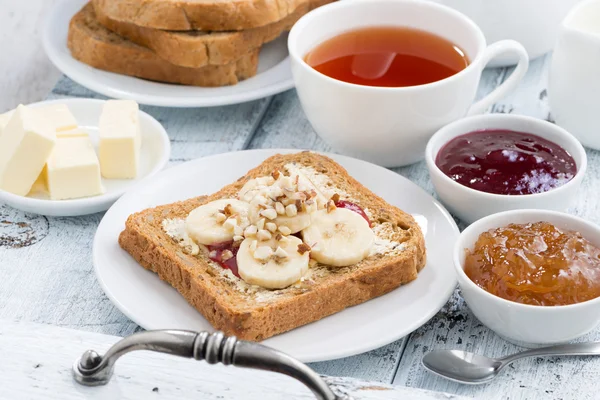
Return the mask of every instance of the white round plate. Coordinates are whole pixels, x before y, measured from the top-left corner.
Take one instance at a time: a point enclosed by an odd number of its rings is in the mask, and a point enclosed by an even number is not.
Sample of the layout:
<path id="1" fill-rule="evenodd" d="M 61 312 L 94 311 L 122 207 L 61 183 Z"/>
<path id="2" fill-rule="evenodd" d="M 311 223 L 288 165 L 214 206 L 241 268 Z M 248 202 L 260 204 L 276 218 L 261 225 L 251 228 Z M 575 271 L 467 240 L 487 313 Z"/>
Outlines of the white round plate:
<path id="1" fill-rule="evenodd" d="M 427 322 L 446 302 L 456 286 L 456 277 L 452 263 L 453 245 L 459 234 L 456 224 L 444 207 L 415 184 L 394 172 L 363 161 L 336 155 L 330 155 L 360 182 L 392 204 L 415 215 L 426 233 L 427 264 L 416 280 L 385 295 L 310 324 L 266 340 L 264 344 L 285 352 L 304 362 L 314 362 L 350 356 L 377 348 L 403 337 Z M 145 329 L 184 329 L 198 331 L 213 329 L 203 316 L 190 306 L 179 293 L 152 273 L 139 266 L 130 255 L 120 248 L 117 240 L 129 215 L 147 208 L 214 192 L 239 178 L 273 154 L 295 152 L 291 150 L 251 150 L 208 157 L 185 163 L 169 169 L 123 196 L 106 214 L 97 231 L 93 247 L 93 260 L 97 277 L 102 288 L 114 304 L 126 315 Z"/>
<path id="2" fill-rule="evenodd" d="M 135 100 L 141 104 L 170 107 L 207 107 L 241 103 L 273 95 L 291 89 L 294 85 L 289 62 L 287 46 L 287 34 L 261 48 L 257 75 L 232 86 L 207 88 L 159 83 L 95 69 L 73 58 L 67 46 L 67 38 L 70 19 L 86 4 L 88 0 L 65 0 L 57 3 L 49 15 L 44 29 L 43 42 L 46 53 L 57 68 L 76 82 L 94 91 L 110 97 Z"/>
<path id="3" fill-rule="evenodd" d="M 40 191 L 34 191 L 27 197 L 17 195 L 0 190 L 0 201 L 22 211 L 51 216 L 76 216 L 90 214 L 107 210 L 123 193 L 137 184 L 143 179 L 154 175 L 164 168 L 170 157 L 170 142 L 167 133 L 161 124 L 151 116 L 144 112 L 140 111 L 140 121 L 142 137 L 142 147 L 140 155 L 139 176 L 135 179 L 122 180 L 110 179 L 101 179 L 106 193 L 92 197 L 68 200 L 50 200 L 47 193 Z M 105 100 L 75 98 L 47 101 L 31 104 L 32 108 L 39 107 L 55 103 L 67 105 L 81 128 L 88 132 L 93 143 L 96 148 L 98 143 L 98 124 Z"/>

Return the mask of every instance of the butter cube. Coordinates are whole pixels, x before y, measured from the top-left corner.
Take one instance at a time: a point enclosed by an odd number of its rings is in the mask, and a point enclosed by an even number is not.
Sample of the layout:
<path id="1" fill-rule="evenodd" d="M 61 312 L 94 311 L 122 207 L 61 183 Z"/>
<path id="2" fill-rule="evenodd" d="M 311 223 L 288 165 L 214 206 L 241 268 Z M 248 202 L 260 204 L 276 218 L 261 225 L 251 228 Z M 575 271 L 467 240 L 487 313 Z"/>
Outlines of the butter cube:
<path id="1" fill-rule="evenodd" d="M 28 193 L 42 170 L 55 145 L 56 135 L 50 124 L 28 107 L 20 105 L 13 114 L 0 137 L 0 189 L 19 195 L 24 196 Z"/>
<path id="2" fill-rule="evenodd" d="M 34 109 L 38 113 L 50 123 L 57 133 L 59 132 L 71 130 L 77 128 L 78 124 L 75 118 L 65 104 L 53 104 Z"/>
<path id="3" fill-rule="evenodd" d="M 57 138 L 81 137 L 87 137 L 90 135 L 86 131 L 78 127 L 69 130 L 59 131 L 56 132 Z"/>
<path id="4" fill-rule="evenodd" d="M 0 114 L 0 136 L 11 118 L 14 112 L 14 110 L 12 110 L 3 114 Z"/>
<path id="5" fill-rule="evenodd" d="M 131 179 L 137 177 L 138 173 L 141 144 L 141 136 L 139 118 L 139 108 L 137 102 L 126 100 L 110 100 L 105 103 L 99 124 L 99 154 L 102 176 L 108 179 Z"/>
<path id="6" fill-rule="evenodd" d="M 74 199 L 102 194 L 103 190 L 101 182 L 100 165 L 90 138 L 86 136 L 58 138 L 54 149 L 46 164 L 45 173 L 45 179 L 51 200 Z"/>

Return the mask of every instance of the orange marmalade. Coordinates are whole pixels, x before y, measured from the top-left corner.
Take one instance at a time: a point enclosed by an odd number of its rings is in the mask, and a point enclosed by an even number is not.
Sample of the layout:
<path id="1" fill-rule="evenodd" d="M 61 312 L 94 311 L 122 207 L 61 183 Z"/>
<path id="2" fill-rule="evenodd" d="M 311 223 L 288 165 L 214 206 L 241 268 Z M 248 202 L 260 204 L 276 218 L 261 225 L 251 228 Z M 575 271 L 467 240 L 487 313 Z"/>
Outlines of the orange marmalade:
<path id="1" fill-rule="evenodd" d="M 472 251 L 467 250 L 465 262 L 465 272 L 472 281 L 485 290 L 504 299 L 525 304 L 547 306 L 565 305 L 583 302 L 600 296 L 600 250 L 575 231 L 562 230 L 547 222 L 537 222 L 526 224 L 513 224 L 485 232 L 480 235 Z"/>

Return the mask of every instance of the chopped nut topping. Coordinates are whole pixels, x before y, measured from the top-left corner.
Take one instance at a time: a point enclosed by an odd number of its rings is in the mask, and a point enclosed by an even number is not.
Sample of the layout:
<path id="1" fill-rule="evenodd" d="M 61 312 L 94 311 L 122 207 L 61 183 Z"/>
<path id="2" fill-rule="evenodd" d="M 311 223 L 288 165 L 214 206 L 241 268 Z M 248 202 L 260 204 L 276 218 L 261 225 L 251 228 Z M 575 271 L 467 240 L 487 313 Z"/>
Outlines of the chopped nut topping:
<path id="1" fill-rule="evenodd" d="M 215 215 L 216 222 L 217 221 L 219 223 L 223 223 L 227 218 L 227 217 L 224 213 L 220 212 Z"/>
<path id="2" fill-rule="evenodd" d="M 327 204 L 327 212 L 330 213 L 336 209 L 337 208 L 333 200 L 330 200 Z"/>
<path id="3" fill-rule="evenodd" d="M 297 187 L 299 180 L 299 175 L 296 175 L 294 179 L 294 185 L 296 185 Z"/>
<path id="4" fill-rule="evenodd" d="M 289 256 L 285 250 L 278 246 L 274 254 L 275 257 L 285 259 L 289 257 Z"/>
<path id="5" fill-rule="evenodd" d="M 285 207 L 285 212 L 288 217 L 292 217 L 297 215 L 298 211 L 298 210 L 295 204 L 290 204 Z"/>
<path id="6" fill-rule="evenodd" d="M 224 250 L 221 255 L 221 259 L 222 261 L 226 261 L 234 257 L 233 253 L 229 250 Z"/>
<path id="7" fill-rule="evenodd" d="M 234 218 L 229 218 L 224 222 L 223 226 L 227 229 L 231 231 L 233 231 L 238 224 L 237 220 Z"/>
<path id="8" fill-rule="evenodd" d="M 259 230 L 257 234 L 257 239 L 261 241 L 265 241 L 271 239 L 272 237 L 271 232 L 267 231 L 269 230 L 262 229 L 264 230 Z"/>
<path id="9" fill-rule="evenodd" d="M 331 198 L 331 200 L 335 203 L 339 202 L 340 200 L 340 195 L 337 193 L 335 193 Z"/>
<path id="10" fill-rule="evenodd" d="M 306 200 L 308 197 L 306 193 L 304 192 L 297 192 L 295 196 L 298 199 L 302 201 Z"/>
<path id="11" fill-rule="evenodd" d="M 311 247 L 304 243 L 302 243 L 298 245 L 298 253 L 302 255 L 306 253 L 307 252 L 311 251 Z"/>
<path id="12" fill-rule="evenodd" d="M 258 245 L 258 241 L 257 240 L 253 240 L 250 245 L 249 248 L 251 252 L 257 251 L 256 250 Z"/>
<path id="13" fill-rule="evenodd" d="M 279 226 L 278 231 L 285 236 L 287 236 L 291 234 L 291 229 L 289 227 L 285 226 Z"/>
<path id="14" fill-rule="evenodd" d="M 312 189 L 309 191 L 305 192 L 305 193 L 307 197 L 307 198 L 311 199 L 317 196 L 317 192 L 313 189 Z"/>
<path id="15" fill-rule="evenodd" d="M 233 237 L 233 241 L 236 242 L 240 242 L 244 240 L 244 236 L 238 235 L 236 235 Z"/>
<path id="16" fill-rule="evenodd" d="M 258 260 L 265 261 L 269 259 L 273 254 L 273 250 L 268 246 L 259 246 L 254 253 L 254 258 Z"/>
<path id="17" fill-rule="evenodd" d="M 255 225 L 251 225 L 247 227 L 244 232 L 244 236 L 248 237 L 256 235 L 258 231 L 258 229 Z"/>
<path id="18" fill-rule="evenodd" d="M 296 200 L 295 206 L 297 210 L 297 212 L 302 212 L 304 208 L 304 204 L 303 201 L 299 200 Z"/>
<path id="19" fill-rule="evenodd" d="M 217 257 L 217 251 L 215 250 L 213 250 L 209 252 L 209 258 L 213 259 Z"/>
<path id="20" fill-rule="evenodd" d="M 269 222 L 265 224 L 265 228 L 272 233 L 276 232 L 277 230 L 277 226 L 276 224 L 272 222 Z"/>
<path id="21" fill-rule="evenodd" d="M 256 226 L 258 231 L 263 230 L 266 222 L 264 218 L 262 218 L 257 222 Z"/>
<path id="22" fill-rule="evenodd" d="M 275 205 L 275 209 L 277 213 L 277 214 L 282 215 L 286 214 L 285 213 L 285 208 L 281 202 L 276 202 Z"/>
<path id="23" fill-rule="evenodd" d="M 283 237 L 281 233 L 279 233 L 275 236 L 275 240 L 277 241 L 280 241 Z"/>
<path id="24" fill-rule="evenodd" d="M 271 175 L 275 181 L 276 180 L 279 179 L 279 178 L 281 174 L 279 170 L 274 170 L 276 171 L 273 171 Z"/>
<path id="25" fill-rule="evenodd" d="M 241 226 L 237 225 L 233 229 L 235 237 L 236 236 L 243 236 L 244 229 Z"/>
<path id="26" fill-rule="evenodd" d="M 275 209 L 269 208 L 271 209 L 262 210 L 260 213 L 260 215 L 265 217 L 271 220 L 275 219 L 277 216 L 277 212 Z"/>
<path id="27" fill-rule="evenodd" d="M 227 204 L 224 209 L 223 211 L 226 216 L 229 217 L 233 215 L 234 213 L 233 206 L 232 208 L 231 204 Z"/>

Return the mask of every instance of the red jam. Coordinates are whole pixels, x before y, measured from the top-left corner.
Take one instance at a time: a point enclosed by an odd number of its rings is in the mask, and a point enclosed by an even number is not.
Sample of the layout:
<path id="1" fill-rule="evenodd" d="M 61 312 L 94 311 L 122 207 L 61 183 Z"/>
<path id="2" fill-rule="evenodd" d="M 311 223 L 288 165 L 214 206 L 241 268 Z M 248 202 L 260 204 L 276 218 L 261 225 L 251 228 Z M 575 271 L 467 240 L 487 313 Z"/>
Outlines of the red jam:
<path id="1" fill-rule="evenodd" d="M 209 258 L 216 262 L 220 265 L 225 269 L 231 270 L 234 275 L 239 278 L 240 277 L 238 272 L 237 257 L 236 257 L 239 250 L 239 246 L 234 246 L 232 241 L 207 246 L 209 253 Z M 232 257 L 225 260 L 223 260 L 223 256 L 226 251 L 230 251 L 233 255 Z"/>
<path id="2" fill-rule="evenodd" d="M 370 219 L 362 208 L 356 204 L 348 201 L 342 200 L 340 200 L 335 203 L 336 208 L 342 208 L 350 210 L 360 215 L 368 222 L 370 228 L 372 225 Z"/>
<path id="3" fill-rule="evenodd" d="M 557 144 L 532 134 L 503 130 L 485 130 L 462 135 L 448 142 L 438 153 L 436 164 L 448 177 L 461 184 L 470 188 L 488 193 L 510 195 L 522 195 L 546 192 L 563 185 L 572 179 L 577 171 L 576 163 L 570 154 Z"/>

